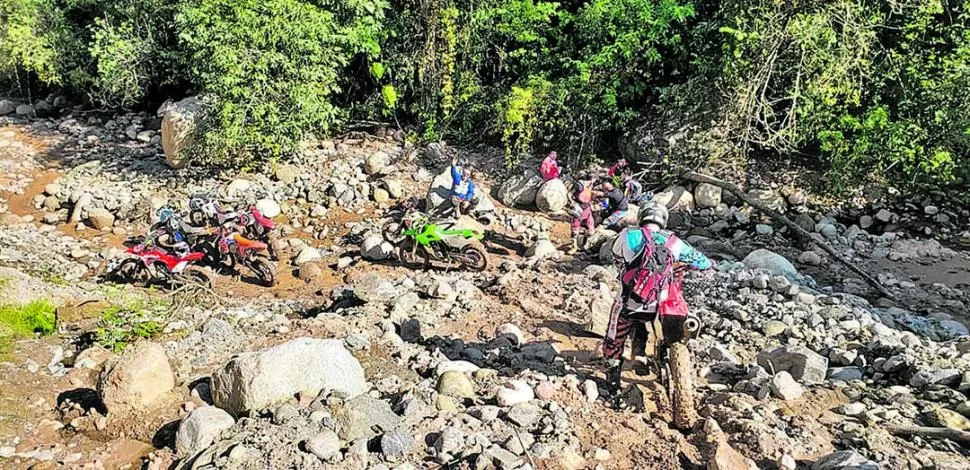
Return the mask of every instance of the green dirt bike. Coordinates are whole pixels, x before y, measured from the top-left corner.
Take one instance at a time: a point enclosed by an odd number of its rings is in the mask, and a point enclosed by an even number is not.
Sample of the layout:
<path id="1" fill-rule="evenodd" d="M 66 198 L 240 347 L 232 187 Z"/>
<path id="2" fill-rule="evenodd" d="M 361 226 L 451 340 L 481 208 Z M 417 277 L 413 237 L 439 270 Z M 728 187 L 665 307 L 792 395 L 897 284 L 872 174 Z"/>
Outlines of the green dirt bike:
<path id="1" fill-rule="evenodd" d="M 432 260 L 445 262 L 449 264 L 456 263 L 465 268 L 475 271 L 484 271 L 487 267 L 487 257 L 480 241 L 485 235 L 472 229 L 449 229 L 447 222 L 440 225 L 422 214 L 414 213 L 402 220 L 404 226 L 401 232 L 403 239 L 398 246 L 400 260 L 406 266 L 413 269 L 428 269 Z"/>

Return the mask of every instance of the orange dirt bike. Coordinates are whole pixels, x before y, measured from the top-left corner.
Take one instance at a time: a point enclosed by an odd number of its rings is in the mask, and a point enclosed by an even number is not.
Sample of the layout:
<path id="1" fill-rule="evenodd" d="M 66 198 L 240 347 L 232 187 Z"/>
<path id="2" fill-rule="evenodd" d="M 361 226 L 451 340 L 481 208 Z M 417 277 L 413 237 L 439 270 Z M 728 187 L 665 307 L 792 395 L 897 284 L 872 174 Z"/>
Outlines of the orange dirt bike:
<path id="1" fill-rule="evenodd" d="M 241 264 L 249 269 L 260 283 L 270 287 L 275 285 L 277 281 L 276 268 L 267 255 L 268 247 L 267 243 L 248 239 L 238 232 L 224 226 L 214 229 L 214 234 L 218 235 L 214 241 L 215 250 L 207 250 L 206 253 L 213 253 L 218 259 L 211 260 L 218 266 L 234 266 Z"/>

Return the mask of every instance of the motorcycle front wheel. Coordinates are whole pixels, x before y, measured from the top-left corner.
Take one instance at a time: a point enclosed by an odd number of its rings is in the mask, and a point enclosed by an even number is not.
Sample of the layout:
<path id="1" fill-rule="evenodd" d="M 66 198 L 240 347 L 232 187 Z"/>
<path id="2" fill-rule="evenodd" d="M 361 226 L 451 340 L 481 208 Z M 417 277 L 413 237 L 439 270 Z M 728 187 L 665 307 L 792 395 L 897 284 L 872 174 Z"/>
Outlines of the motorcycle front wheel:
<path id="1" fill-rule="evenodd" d="M 694 397 L 694 373 L 692 356 L 686 344 L 682 342 L 675 342 L 669 346 L 667 366 L 669 374 L 668 387 L 668 392 L 670 396 L 674 426 L 681 430 L 690 430 L 697 420 Z"/>
<path id="2" fill-rule="evenodd" d="M 430 256 L 425 248 L 417 243 L 412 239 L 407 239 L 399 246 L 398 251 L 399 258 L 403 265 L 411 269 L 427 269 L 430 265 Z"/>
<path id="3" fill-rule="evenodd" d="M 277 282 L 275 268 L 268 258 L 262 257 L 253 257 L 248 263 L 249 267 L 255 274 L 257 278 L 264 286 L 269 287 L 275 286 Z"/>
<path id="4" fill-rule="evenodd" d="M 468 244 L 461 248 L 460 252 L 451 256 L 455 257 L 463 267 L 475 271 L 483 271 L 487 268 L 488 262 L 485 252 L 481 245 L 477 244 Z"/>
<path id="5" fill-rule="evenodd" d="M 382 237 L 387 241 L 395 245 L 401 242 L 403 238 L 400 234 L 401 222 L 392 219 L 387 221 L 382 225 L 381 230 Z"/>

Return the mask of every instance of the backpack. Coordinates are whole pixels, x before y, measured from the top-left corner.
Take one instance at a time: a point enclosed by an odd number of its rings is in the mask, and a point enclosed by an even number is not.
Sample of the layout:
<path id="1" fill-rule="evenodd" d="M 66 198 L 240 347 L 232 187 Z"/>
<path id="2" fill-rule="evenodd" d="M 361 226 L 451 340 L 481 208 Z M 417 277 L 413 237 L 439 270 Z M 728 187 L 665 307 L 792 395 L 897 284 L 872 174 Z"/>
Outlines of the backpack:
<path id="1" fill-rule="evenodd" d="M 647 227 L 641 228 L 644 238 L 643 247 L 637 257 L 625 264 L 620 278 L 623 285 L 624 303 L 631 298 L 638 303 L 646 306 L 653 305 L 658 305 L 665 300 L 662 296 L 669 288 L 673 282 L 673 267 L 676 260 L 671 248 L 678 240 L 674 234 L 670 234 L 664 244 L 658 247 L 654 242 L 653 233 Z"/>

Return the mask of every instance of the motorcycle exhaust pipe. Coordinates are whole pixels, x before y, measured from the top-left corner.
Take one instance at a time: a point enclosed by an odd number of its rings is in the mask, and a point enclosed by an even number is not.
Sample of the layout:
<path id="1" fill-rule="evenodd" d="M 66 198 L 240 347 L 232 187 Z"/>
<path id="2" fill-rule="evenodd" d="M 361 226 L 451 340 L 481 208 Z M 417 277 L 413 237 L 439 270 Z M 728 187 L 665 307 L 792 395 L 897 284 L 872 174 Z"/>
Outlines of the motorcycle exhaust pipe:
<path id="1" fill-rule="evenodd" d="M 700 330 L 700 320 L 696 316 L 690 315 L 685 319 L 684 324 L 685 329 L 688 333 L 693 334 Z"/>

